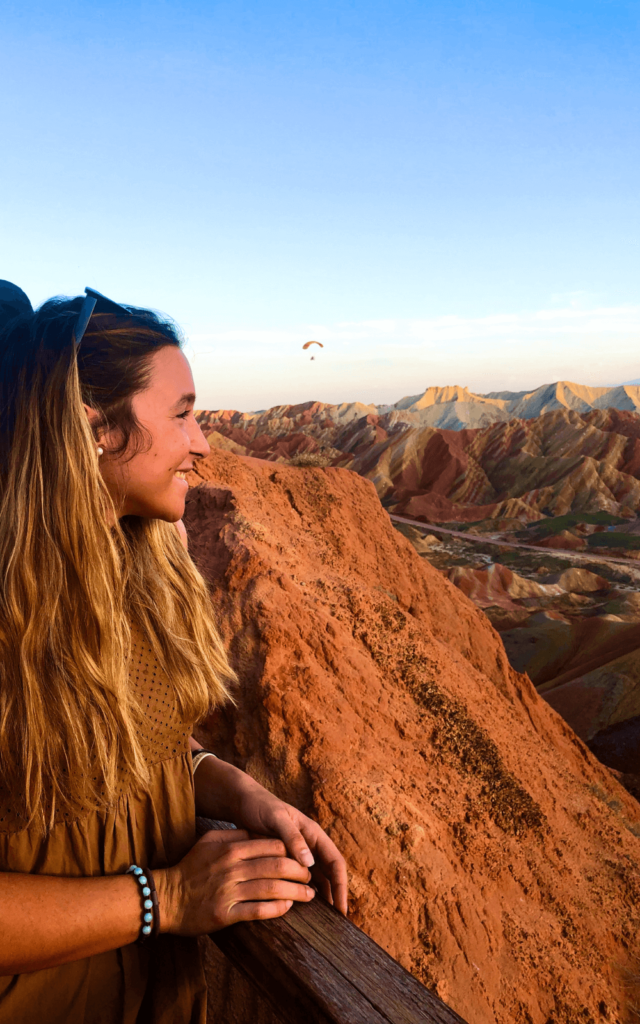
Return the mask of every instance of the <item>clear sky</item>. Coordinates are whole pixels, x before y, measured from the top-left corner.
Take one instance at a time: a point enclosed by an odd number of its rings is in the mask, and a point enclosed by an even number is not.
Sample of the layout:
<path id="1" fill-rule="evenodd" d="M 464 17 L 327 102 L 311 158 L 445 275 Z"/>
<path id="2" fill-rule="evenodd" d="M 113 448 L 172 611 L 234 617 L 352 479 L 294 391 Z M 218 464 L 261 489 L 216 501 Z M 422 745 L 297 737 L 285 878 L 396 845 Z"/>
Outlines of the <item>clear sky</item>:
<path id="1" fill-rule="evenodd" d="M 531 388 L 561 378 L 588 384 L 610 384 L 640 376 L 640 3 L 636 0 L 313 0 L 189 0 L 0 2 L 0 276 L 17 282 L 36 303 L 55 293 L 77 294 L 87 283 L 117 300 L 155 307 L 172 315 L 186 331 L 202 407 L 259 408 L 287 401 L 392 401 L 430 385 L 461 384 L 480 391 Z M 300 346 L 312 337 L 326 344 L 313 362 Z"/>

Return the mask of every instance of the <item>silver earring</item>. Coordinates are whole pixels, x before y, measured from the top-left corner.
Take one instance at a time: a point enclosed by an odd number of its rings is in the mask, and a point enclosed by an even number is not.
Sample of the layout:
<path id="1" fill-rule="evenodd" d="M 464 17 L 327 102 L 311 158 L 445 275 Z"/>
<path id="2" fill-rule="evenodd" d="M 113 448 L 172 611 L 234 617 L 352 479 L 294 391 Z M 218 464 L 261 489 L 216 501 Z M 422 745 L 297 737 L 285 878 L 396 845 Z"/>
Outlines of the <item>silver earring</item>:
<path id="1" fill-rule="evenodd" d="M 97 450 L 98 457 L 102 456 L 104 453 L 104 451 L 102 447 L 98 445 Z"/>

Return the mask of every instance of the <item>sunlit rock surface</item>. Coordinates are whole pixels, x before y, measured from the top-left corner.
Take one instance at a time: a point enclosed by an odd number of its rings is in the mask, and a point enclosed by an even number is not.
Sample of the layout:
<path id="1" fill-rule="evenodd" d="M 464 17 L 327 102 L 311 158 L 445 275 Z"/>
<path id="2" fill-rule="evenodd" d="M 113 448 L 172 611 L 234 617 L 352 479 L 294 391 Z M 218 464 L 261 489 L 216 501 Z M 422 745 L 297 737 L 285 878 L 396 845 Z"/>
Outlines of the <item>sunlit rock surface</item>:
<path id="1" fill-rule="evenodd" d="M 640 806 L 508 661 L 502 642 L 484 613 L 393 528 L 370 482 L 344 470 L 288 467 L 215 450 L 191 479 L 186 518 L 193 556 L 208 580 L 226 642 L 239 675 L 238 707 L 213 716 L 201 733 L 207 744 L 319 820 L 346 854 L 351 874 L 350 906 L 353 920 L 472 1024 L 630 1021 L 640 919 Z M 225 989 L 220 978 L 212 977 L 212 1000 Z"/>

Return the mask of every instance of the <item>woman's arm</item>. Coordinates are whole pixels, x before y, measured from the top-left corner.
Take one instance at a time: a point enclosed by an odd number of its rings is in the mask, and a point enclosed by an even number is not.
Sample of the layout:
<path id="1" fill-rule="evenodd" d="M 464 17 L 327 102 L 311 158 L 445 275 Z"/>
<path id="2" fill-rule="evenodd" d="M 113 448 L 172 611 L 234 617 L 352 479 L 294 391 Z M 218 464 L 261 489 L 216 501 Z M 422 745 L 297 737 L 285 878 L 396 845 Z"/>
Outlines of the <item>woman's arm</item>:
<path id="1" fill-rule="evenodd" d="M 87 957 L 134 942 L 139 934 L 141 923 L 141 901 L 138 884 L 131 875 L 90 878 L 67 878 L 0 872 L 0 976 L 29 972 L 59 965 Z"/>
<path id="2" fill-rule="evenodd" d="M 0 872 L 0 976 L 28 973 L 82 959 L 135 942 L 140 932 L 142 913 L 140 887 L 130 874 L 93 878 L 69 878 Z M 246 831 L 209 832 L 173 867 L 153 870 L 158 895 L 160 931 L 192 936 L 209 933 L 241 920 L 274 918 L 286 913 L 294 900 L 306 902 L 314 898 L 309 871 L 287 856 L 284 844 L 276 839 L 251 839 Z"/>
<path id="3" fill-rule="evenodd" d="M 346 863 L 335 845 L 318 824 L 292 806 L 280 800 L 261 786 L 247 774 L 221 759 L 207 757 L 201 761 L 194 776 L 196 812 L 205 817 L 229 821 L 252 832 L 277 837 L 285 843 L 289 855 L 302 865 L 312 868 L 312 877 L 324 898 L 333 903 L 342 913 L 346 914 L 348 889 Z M 201 749 L 201 744 L 191 738 L 190 745 L 192 750 Z"/>

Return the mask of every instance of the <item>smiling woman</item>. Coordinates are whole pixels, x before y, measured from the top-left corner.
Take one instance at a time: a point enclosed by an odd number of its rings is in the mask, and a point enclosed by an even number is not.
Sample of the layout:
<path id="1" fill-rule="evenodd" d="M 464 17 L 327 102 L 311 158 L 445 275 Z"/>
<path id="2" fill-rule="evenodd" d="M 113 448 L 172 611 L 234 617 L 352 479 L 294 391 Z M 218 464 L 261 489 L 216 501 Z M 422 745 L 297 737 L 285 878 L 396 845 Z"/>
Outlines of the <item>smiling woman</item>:
<path id="1" fill-rule="evenodd" d="M 188 486 L 185 474 L 192 469 L 195 459 L 209 454 L 209 446 L 193 416 L 195 393 L 190 367 L 183 353 L 176 346 L 167 346 L 155 353 L 147 372 L 147 386 L 131 398 L 132 415 L 147 443 L 139 446 L 125 461 L 119 456 L 120 442 L 117 429 L 101 430 L 101 415 L 93 408 L 86 408 L 90 423 L 99 434 L 104 452 L 101 464 L 102 477 L 121 517 L 130 515 L 176 522 L 181 518 Z"/>
<path id="2" fill-rule="evenodd" d="M 313 899 L 310 866 L 320 889 L 345 911 L 346 877 L 342 856 L 314 822 L 274 797 L 233 766 L 208 755 L 192 763 L 192 725 L 225 700 L 234 677 L 218 635 L 209 596 L 177 529 L 185 506 L 186 473 L 209 448 L 194 418 L 194 384 L 175 325 L 151 312 L 104 301 L 81 322 L 86 299 L 51 300 L 34 313 L 26 296 L 14 286 L 0 281 L 0 918 L 0 1023 L 36 1019 L 44 1024 L 204 1024 L 207 997 L 194 938 L 237 921 L 280 916 L 296 901 Z M 195 813 L 234 821 L 238 830 L 210 834 L 196 842 Z"/>

